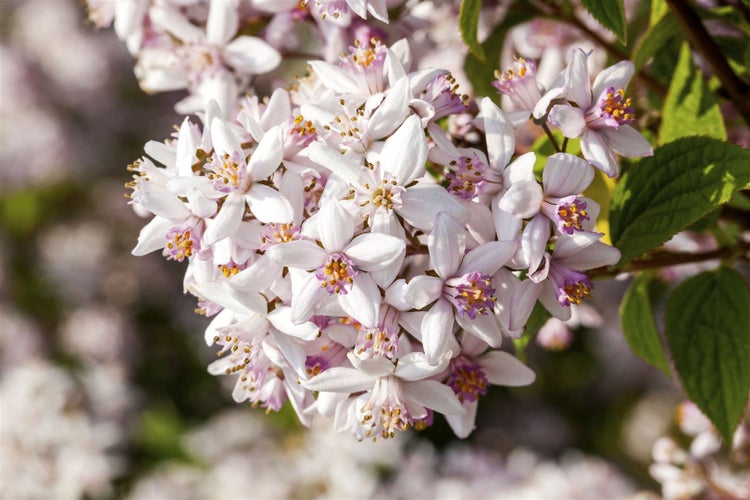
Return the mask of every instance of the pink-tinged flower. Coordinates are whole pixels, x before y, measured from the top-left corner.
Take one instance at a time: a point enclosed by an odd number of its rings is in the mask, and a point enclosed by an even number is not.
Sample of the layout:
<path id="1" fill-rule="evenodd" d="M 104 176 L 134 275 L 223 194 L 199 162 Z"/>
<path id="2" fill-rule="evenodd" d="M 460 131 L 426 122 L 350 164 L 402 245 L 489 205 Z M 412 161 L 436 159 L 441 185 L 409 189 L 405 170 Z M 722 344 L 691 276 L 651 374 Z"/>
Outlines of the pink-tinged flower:
<path id="1" fill-rule="evenodd" d="M 615 177 L 618 173 L 618 167 L 613 152 L 628 157 L 652 156 L 653 152 L 651 145 L 634 129 L 629 125 L 636 119 L 630 98 L 625 95 L 625 89 L 634 73 L 634 64 L 629 61 L 622 61 L 602 71 L 591 86 L 586 61 L 588 54 L 580 49 L 575 49 L 568 67 L 540 101 L 534 111 L 534 117 L 541 118 L 547 111 L 547 107 L 553 99 L 566 99 L 570 103 L 553 105 L 548 114 L 548 121 L 561 129 L 564 136 L 570 138 L 581 138 L 581 147 L 584 157 L 610 177 Z"/>
<path id="2" fill-rule="evenodd" d="M 212 243 L 232 235 L 240 225 L 247 205 L 254 216 L 263 223 L 290 223 L 293 217 L 293 212 L 290 202 L 276 190 L 260 182 L 266 180 L 280 164 L 282 152 L 280 128 L 273 128 L 268 131 L 246 162 L 246 155 L 238 139 L 227 123 L 216 117 L 211 124 L 211 135 L 214 146 L 214 153 L 206 167 L 208 171 L 205 182 L 210 182 L 216 198 L 225 197 L 222 205 L 215 218 L 210 224 L 205 236 L 207 242 Z"/>
<path id="3" fill-rule="evenodd" d="M 440 211 L 448 212 L 458 219 L 465 220 L 467 211 L 439 185 L 427 182 L 417 182 L 425 173 L 425 163 L 427 156 L 427 142 L 418 116 L 412 115 L 384 142 L 379 154 L 371 153 L 368 157 L 368 166 L 363 165 L 362 159 L 358 156 L 342 155 L 330 147 L 318 146 L 308 148 L 310 158 L 331 170 L 334 174 L 349 185 L 353 211 L 367 222 L 373 232 L 380 232 L 403 238 L 404 232 L 400 219 L 419 229 L 428 230 L 432 227 L 435 216 Z"/>
<path id="4" fill-rule="evenodd" d="M 544 168 L 542 186 L 533 178 L 525 178 L 512 182 L 499 201 L 498 207 L 502 210 L 524 219 L 530 219 L 523 230 L 521 238 L 522 255 L 530 271 L 535 272 L 540 264 L 550 236 L 551 226 L 555 228 L 559 234 L 571 235 L 575 232 L 586 231 L 593 231 L 599 210 L 598 203 L 578 195 L 588 187 L 594 177 L 594 170 L 587 162 L 575 156 L 564 153 L 558 153 L 549 157 Z"/>
<path id="5" fill-rule="evenodd" d="M 355 221 L 335 200 L 331 200 L 321 208 L 316 217 L 320 246 L 312 240 L 298 240 L 276 245 L 269 249 L 268 254 L 271 259 L 286 267 L 306 270 L 312 272 L 302 274 L 296 273 L 292 275 L 293 285 L 298 291 L 292 298 L 292 317 L 295 322 L 301 322 L 310 318 L 321 303 L 329 297 L 336 299 L 345 312 L 366 327 L 377 327 L 381 296 L 378 285 L 385 287 L 391 283 L 400 269 L 405 253 L 405 245 L 402 239 L 383 234 L 367 233 L 354 237 Z M 295 277 L 300 277 L 299 289 L 294 285 Z"/>
<path id="6" fill-rule="evenodd" d="M 531 384 L 535 379 L 535 373 L 516 358 L 510 354 L 499 350 L 488 350 L 487 344 L 475 337 L 469 336 L 463 336 L 461 343 L 461 353 L 450 361 L 447 372 L 448 377 L 445 383 L 453 390 L 465 410 L 463 414 L 446 415 L 446 419 L 458 438 L 466 438 L 474 429 L 479 398 L 486 394 L 489 385 L 516 386 L 523 386 Z"/>
<path id="7" fill-rule="evenodd" d="M 231 72 L 241 75 L 255 75 L 265 73 L 277 67 L 281 61 L 281 55 L 262 39 L 243 35 L 235 38 L 239 24 L 238 0 L 211 1 L 205 30 L 191 23 L 176 7 L 162 3 L 152 6 L 149 11 L 149 17 L 155 26 L 167 32 L 181 42 L 170 50 L 163 48 L 145 48 L 142 52 L 145 57 L 139 61 L 139 73 L 142 87 L 148 91 L 158 91 L 188 88 L 196 95 L 180 105 L 184 112 L 200 111 L 212 98 L 219 103 L 223 113 L 227 115 L 234 106 L 238 92 L 237 84 Z M 149 52 L 154 52 L 157 57 L 149 57 Z"/>
<path id="8" fill-rule="evenodd" d="M 333 367 L 302 383 L 307 389 L 320 392 L 319 399 L 336 406 L 337 429 L 351 429 L 359 438 L 372 437 L 393 438 L 397 431 L 403 431 L 414 425 L 415 421 L 426 418 L 430 409 L 447 415 L 463 413 L 463 409 L 450 387 L 430 378 L 446 370 L 449 360 L 448 356 L 441 357 L 436 364 L 429 364 L 422 352 L 412 352 L 392 361 L 384 357 L 378 357 L 362 360 L 350 353 L 348 358 L 354 367 Z M 334 393 L 345 398 L 331 398 L 325 393 Z"/>
<path id="9" fill-rule="evenodd" d="M 491 83 L 500 94 L 508 96 L 514 106 L 514 110 L 505 114 L 514 125 L 519 125 L 528 120 L 534 108 L 542 97 L 536 78 L 536 62 L 532 60 L 527 60 L 522 57 L 516 57 L 512 67 L 502 73 L 495 71 L 496 80 Z"/>
<path id="10" fill-rule="evenodd" d="M 525 324 L 537 299 L 557 318 L 567 320 L 571 317 L 570 304 L 579 304 L 589 296 L 593 285 L 584 271 L 603 266 L 612 265 L 618 262 L 621 255 L 618 249 L 598 241 L 601 235 L 593 232 L 577 232 L 570 236 L 564 234 L 559 236 L 555 243 L 555 247 L 551 254 L 545 253 L 541 266 L 514 289 L 511 301 L 509 325 L 511 330 L 516 330 Z"/>
<path id="11" fill-rule="evenodd" d="M 433 304 L 425 314 L 420 324 L 421 340 L 428 360 L 433 362 L 448 352 L 458 353 L 459 349 L 453 333 L 454 320 L 464 329 L 495 348 L 501 344 L 503 328 L 494 310 L 496 301 L 495 290 L 492 277 L 516 250 L 516 242 L 491 241 L 477 247 L 465 254 L 465 232 L 462 226 L 448 214 L 440 212 L 436 218 L 434 228 L 428 239 L 430 262 L 437 276 L 421 275 L 415 277 L 409 282 L 404 298 L 417 310 Z"/>

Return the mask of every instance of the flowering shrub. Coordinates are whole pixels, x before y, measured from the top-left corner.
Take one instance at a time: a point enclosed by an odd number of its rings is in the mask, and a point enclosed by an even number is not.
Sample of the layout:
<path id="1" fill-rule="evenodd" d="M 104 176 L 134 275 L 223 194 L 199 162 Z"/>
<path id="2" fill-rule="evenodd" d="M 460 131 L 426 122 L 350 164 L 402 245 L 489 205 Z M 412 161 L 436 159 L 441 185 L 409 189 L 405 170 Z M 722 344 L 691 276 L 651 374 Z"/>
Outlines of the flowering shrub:
<path id="1" fill-rule="evenodd" d="M 288 401 L 305 426 L 316 413 L 333 418 L 333 428 L 359 437 L 395 437 L 396 431 L 431 426 L 435 413 L 443 414 L 457 436 L 466 438 L 474 430 L 477 407 L 490 385 L 519 386 L 534 383 L 535 371 L 521 361 L 527 345 L 547 318 L 565 321 L 595 290 L 594 278 L 635 276 L 620 308 L 624 333 L 636 354 L 675 376 L 728 442 L 743 413 L 750 383 L 750 289 L 734 266 L 744 266 L 750 255 L 747 220 L 750 152 L 727 141 L 747 142 L 747 65 L 721 50 L 701 18 L 712 15 L 725 24 L 749 22 L 724 9 L 699 10 L 682 1 L 654 2 L 629 16 L 649 15 L 648 28 L 633 51 L 626 44 L 628 23 L 623 4 L 582 1 L 580 8 L 556 2 L 479 2 L 188 0 L 88 1 L 89 17 L 99 27 L 111 24 L 136 58 L 136 74 L 144 92 L 187 91 L 175 110 L 185 116 L 171 138 L 146 144 L 145 155 L 130 165 L 129 200 L 138 214 L 152 216 L 139 235 L 134 255 L 160 251 L 166 258 L 186 263 L 184 290 L 197 298 L 198 312 L 211 318 L 204 337 L 220 354 L 208 372 L 236 378 L 232 398 L 277 411 Z M 678 282 L 666 300 L 664 321 L 654 319 L 656 270 L 717 259 L 722 265 Z M 438 31 L 447 20 L 428 11 L 432 8 L 452 13 L 470 53 L 457 64 L 447 55 L 442 66 Z M 557 36 L 536 51 L 517 42 L 545 16 L 578 26 L 581 37 Z M 674 251 L 664 243 L 686 230 L 711 233 L 717 244 L 709 250 Z M 706 84 L 700 71 L 710 69 L 717 76 Z M 619 59 L 607 67 L 605 51 Z M 517 52 L 500 66 L 500 54 Z M 747 14 L 747 4 L 738 2 L 737 12 Z M 465 54 L 462 44 L 449 50 Z"/>

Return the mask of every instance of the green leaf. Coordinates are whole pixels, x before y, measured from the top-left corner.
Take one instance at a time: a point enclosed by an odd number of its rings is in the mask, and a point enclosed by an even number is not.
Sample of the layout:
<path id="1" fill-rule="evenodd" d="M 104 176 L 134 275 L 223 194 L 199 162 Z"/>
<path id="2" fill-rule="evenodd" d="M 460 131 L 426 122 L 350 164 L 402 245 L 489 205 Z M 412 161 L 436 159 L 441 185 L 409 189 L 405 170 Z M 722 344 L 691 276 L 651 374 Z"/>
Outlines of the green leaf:
<path id="1" fill-rule="evenodd" d="M 596 0 L 581 0 L 583 7 L 604 27 L 616 35 L 622 45 L 627 44 L 627 27 L 623 0 L 610 0 L 606 1 Z"/>
<path id="2" fill-rule="evenodd" d="M 610 215 L 610 227 L 613 244 L 622 252 L 621 264 L 657 247 L 679 232 L 731 198 L 734 193 L 750 184 L 750 151 L 713 138 L 703 137 L 691 137 L 679 139 L 656 149 L 653 157 L 645 158 L 634 164 L 621 179 L 614 192 Z"/>
<path id="3" fill-rule="evenodd" d="M 462 38 L 464 42 L 474 56 L 483 61 L 486 61 L 486 57 L 481 45 L 478 40 L 478 26 L 482 0 L 462 0 L 459 13 L 459 25 Z"/>
<path id="4" fill-rule="evenodd" d="M 627 290 L 620 307 L 621 325 L 627 341 L 634 353 L 649 363 L 662 370 L 665 374 L 669 375 L 669 368 L 654 319 L 651 303 L 650 290 L 652 275 L 644 273 L 635 279 Z"/>
<path id="5" fill-rule="evenodd" d="M 497 89 L 490 84 L 495 79 L 494 74 L 500 59 L 500 52 L 508 31 L 514 26 L 532 18 L 533 12 L 526 2 L 516 2 L 511 4 L 503 20 L 493 31 L 481 46 L 486 56 L 486 60 L 481 60 L 471 53 L 467 55 L 464 64 L 464 71 L 473 87 L 475 96 L 487 96 L 495 98 L 498 94 Z"/>
<path id="6" fill-rule="evenodd" d="M 669 7 L 666 0 L 651 0 L 650 24 L 653 25 L 662 19 L 669 11 Z"/>
<path id="7" fill-rule="evenodd" d="M 685 281 L 676 288 L 666 305 L 666 334 L 676 369 L 688 396 L 716 426 L 726 443 L 731 443 L 733 433 L 742 415 L 750 388 L 750 291 L 740 274 L 730 268 L 721 268 L 717 271 L 705 272 Z"/>
<path id="8" fill-rule="evenodd" d="M 681 33 L 681 28 L 675 16 L 662 16 L 656 24 L 652 25 L 639 42 L 633 52 L 632 58 L 637 72 L 671 39 Z"/>
<path id="9" fill-rule="evenodd" d="M 726 140 L 726 132 L 721 112 L 712 94 L 701 73 L 695 66 L 692 61 L 690 49 L 687 43 L 683 43 L 679 58 L 662 112 L 662 120 L 659 132 L 659 140 L 662 145 L 681 137 L 696 135 L 706 135 Z"/>

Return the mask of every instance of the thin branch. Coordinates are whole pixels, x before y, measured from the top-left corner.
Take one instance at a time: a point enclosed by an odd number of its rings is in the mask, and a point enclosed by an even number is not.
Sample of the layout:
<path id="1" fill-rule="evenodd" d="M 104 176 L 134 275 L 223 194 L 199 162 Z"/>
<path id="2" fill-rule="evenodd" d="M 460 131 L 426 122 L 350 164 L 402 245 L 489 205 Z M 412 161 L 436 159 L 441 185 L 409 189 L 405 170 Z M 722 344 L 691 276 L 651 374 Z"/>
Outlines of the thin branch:
<path id="1" fill-rule="evenodd" d="M 667 3 L 685 32 L 688 39 L 696 50 L 701 54 L 721 82 L 729 98 L 738 112 L 749 125 L 750 123 L 750 86 L 735 73 L 722 52 L 703 24 L 698 15 L 687 0 L 667 0 Z"/>
<path id="2" fill-rule="evenodd" d="M 635 259 L 622 268 L 618 269 L 608 266 L 593 269 L 586 272 L 590 277 L 603 278 L 613 277 L 620 274 L 700 262 L 718 259 L 726 259 L 734 257 L 750 261 L 750 243 L 746 242 L 742 242 L 735 246 L 723 247 L 718 249 L 700 253 L 677 253 L 661 252 L 653 254 L 652 256 Z"/>

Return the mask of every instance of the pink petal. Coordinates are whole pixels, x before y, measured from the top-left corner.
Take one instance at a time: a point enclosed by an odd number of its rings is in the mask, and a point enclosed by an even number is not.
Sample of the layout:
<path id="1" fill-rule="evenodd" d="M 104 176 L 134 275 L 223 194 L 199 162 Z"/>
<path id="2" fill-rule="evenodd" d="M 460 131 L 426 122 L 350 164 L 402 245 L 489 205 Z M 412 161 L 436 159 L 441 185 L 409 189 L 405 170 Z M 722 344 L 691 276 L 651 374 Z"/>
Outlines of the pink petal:
<path id="1" fill-rule="evenodd" d="M 443 285 L 443 280 L 434 276 L 422 275 L 418 275 L 411 279 L 405 289 L 403 299 L 407 303 L 416 309 L 421 309 L 438 299 L 442 293 Z"/>
<path id="2" fill-rule="evenodd" d="M 488 314 L 477 316 L 474 320 L 464 317 L 456 316 L 456 320 L 461 327 L 467 332 L 483 341 L 492 347 L 498 348 L 502 342 L 502 326 L 497 315 L 492 312 Z"/>
<path id="3" fill-rule="evenodd" d="M 555 198 L 561 198 L 572 195 L 577 195 L 583 192 L 590 184 L 593 180 L 594 176 L 594 171 L 588 163 L 579 157 L 565 153 L 558 153 L 549 157 L 545 166 L 543 173 L 543 180 L 544 190 L 547 196 Z"/>
<path id="4" fill-rule="evenodd" d="M 472 272 L 478 272 L 491 275 L 494 275 L 500 267 L 504 265 L 516 251 L 517 245 L 516 241 L 491 241 L 475 248 L 468 252 L 464 257 L 461 265 L 456 274 L 461 275 Z"/>
<path id="5" fill-rule="evenodd" d="M 353 368 L 339 367 L 332 367 L 306 381 L 301 382 L 303 386 L 312 391 L 332 392 L 348 394 L 368 390 L 372 388 L 376 378 L 371 376 Z"/>
<path id="6" fill-rule="evenodd" d="M 608 177 L 613 178 L 618 175 L 618 167 L 613 154 L 603 135 L 596 131 L 587 128 L 581 140 L 581 147 L 584 157 L 596 167 L 603 171 Z"/>
<path id="7" fill-rule="evenodd" d="M 533 383 L 536 377 L 535 373 L 529 368 L 509 353 L 502 351 L 492 351 L 482 356 L 478 361 L 481 367 L 487 377 L 488 381 L 494 385 L 511 386 L 524 386 Z"/>
<path id="8" fill-rule="evenodd" d="M 504 211 L 509 212 L 520 218 L 529 218 L 539 212 L 541 204 L 543 200 L 543 193 L 542 188 L 536 180 L 526 180 L 513 183 L 505 194 L 501 198 L 499 204 L 499 208 Z"/>
<path id="9" fill-rule="evenodd" d="M 528 279 L 521 282 L 514 291 L 510 301 L 509 322 L 509 330 L 517 330 L 524 327 L 533 309 L 542 287 Z"/>
<path id="10" fill-rule="evenodd" d="M 269 248 L 266 255 L 272 260 L 280 265 L 308 270 L 316 269 L 324 263 L 328 255 L 325 251 L 312 241 L 308 240 L 296 240 L 284 243 L 276 244 Z"/>
<path id="11" fill-rule="evenodd" d="M 464 253 L 465 245 L 465 237 L 463 229 L 457 221 L 448 214 L 441 212 L 436 216 L 434 227 L 428 238 L 428 246 L 431 266 L 443 280 L 453 277 L 458 269 Z"/>
<path id="12" fill-rule="evenodd" d="M 372 278 L 368 275 L 360 272 L 354 279 L 353 285 L 347 294 L 339 294 L 338 299 L 339 303 L 346 313 L 366 327 L 376 327 L 378 322 L 378 315 L 381 303 L 381 296 L 380 291 Z"/>
<path id="13" fill-rule="evenodd" d="M 442 356 L 437 363 L 429 363 L 425 353 L 421 352 L 413 352 L 399 357 L 398 363 L 395 368 L 394 375 L 403 380 L 410 381 L 420 380 L 438 375 L 446 369 L 452 357 L 448 354 Z"/>
<path id="14" fill-rule="evenodd" d="M 241 73 L 249 75 L 254 75 L 266 73 L 276 68 L 281 63 L 281 56 L 278 51 L 260 38 L 245 36 L 240 36 L 227 45 L 224 49 L 223 54 L 225 62 Z"/>
<path id="15" fill-rule="evenodd" d="M 405 396 L 421 405 L 447 415 L 463 414 L 465 410 L 453 392 L 449 387 L 434 380 L 420 380 L 418 381 L 403 383 L 403 391 Z"/>
<path id="16" fill-rule="evenodd" d="M 637 131 L 628 125 L 623 125 L 616 129 L 604 129 L 600 131 L 605 137 L 610 148 L 617 153 L 623 156 L 631 158 L 634 157 L 645 157 L 653 155 L 653 149 L 649 142 Z"/>
<path id="17" fill-rule="evenodd" d="M 521 240 L 521 246 L 524 259 L 528 265 L 529 273 L 534 273 L 538 268 L 546 251 L 546 247 L 550 234 L 550 220 L 545 216 L 539 214 L 530 221 L 524 229 Z"/>
<path id="18" fill-rule="evenodd" d="M 424 351 L 428 361 L 433 364 L 438 362 L 442 356 L 450 352 L 457 353 L 461 350 L 455 339 L 453 332 L 454 316 L 453 307 L 446 299 L 439 299 L 425 315 L 420 326 Z"/>
<path id="19" fill-rule="evenodd" d="M 601 93 L 609 87 L 614 87 L 616 90 L 621 88 L 626 89 L 635 71 L 634 63 L 630 61 L 625 60 L 617 63 L 605 69 L 598 74 L 594 81 L 592 89 L 593 97 L 598 99 Z"/>
<path id="20" fill-rule="evenodd" d="M 515 137 L 512 125 L 506 118 L 502 111 L 490 99 L 486 97 L 481 100 L 480 110 L 486 137 L 488 152 L 488 159 L 492 167 L 500 172 L 510 161 L 510 159 L 515 152 Z"/>
<path id="21" fill-rule="evenodd" d="M 445 418 L 456 436 L 460 439 L 464 439 L 470 435 L 476 427 L 475 423 L 478 404 L 478 400 L 471 402 L 464 402 L 463 405 L 466 413 L 454 415 L 445 415 Z"/>
<path id="22" fill-rule="evenodd" d="M 561 129 L 563 136 L 570 138 L 577 138 L 581 136 L 586 128 L 586 122 L 582 109 L 567 105 L 554 105 L 551 109 L 548 116 L 548 121 L 553 125 Z"/>

